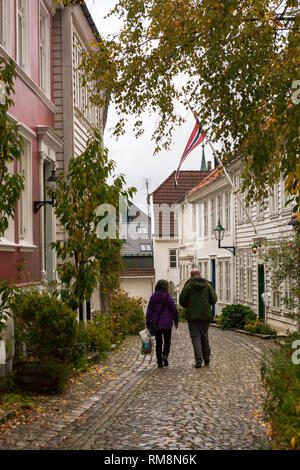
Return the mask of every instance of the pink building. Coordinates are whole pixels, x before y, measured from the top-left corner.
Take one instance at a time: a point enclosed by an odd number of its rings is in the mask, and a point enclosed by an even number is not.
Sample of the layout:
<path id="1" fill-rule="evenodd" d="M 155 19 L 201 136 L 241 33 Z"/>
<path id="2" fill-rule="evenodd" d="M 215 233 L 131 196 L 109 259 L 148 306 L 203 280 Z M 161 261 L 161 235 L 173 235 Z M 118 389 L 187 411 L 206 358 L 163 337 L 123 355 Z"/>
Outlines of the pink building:
<path id="1" fill-rule="evenodd" d="M 16 63 L 15 95 L 13 97 L 15 104 L 9 111 L 11 119 L 18 124 L 20 132 L 24 139 L 24 146 L 21 160 L 14 165 L 14 171 L 22 172 L 26 178 L 25 188 L 18 203 L 14 219 L 10 223 L 4 237 L 0 238 L 0 280 L 7 279 L 15 282 L 19 285 L 25 285 L 29 282 L 37 282 L 46 277 L 52 279 L 55 267 L 54 253 L 48 254 L 45 245 L 55 239 L 55 226 L 52 206 L 48 205 L 35 212 L 35 201 L 42 201 L 46 198 L 44 186 L 56 163 L 56 155 L 63 147 L 62 140 L 54 130 L 54 119 L 57 109 L 54 102 L 52 35 L 52 24 L 55 11 L 52 0 L 0 0 L 0 55 L 4 58 L 13 58 Z M 23 266 L 24 270 L 18 270 L 18 266 Z"/>

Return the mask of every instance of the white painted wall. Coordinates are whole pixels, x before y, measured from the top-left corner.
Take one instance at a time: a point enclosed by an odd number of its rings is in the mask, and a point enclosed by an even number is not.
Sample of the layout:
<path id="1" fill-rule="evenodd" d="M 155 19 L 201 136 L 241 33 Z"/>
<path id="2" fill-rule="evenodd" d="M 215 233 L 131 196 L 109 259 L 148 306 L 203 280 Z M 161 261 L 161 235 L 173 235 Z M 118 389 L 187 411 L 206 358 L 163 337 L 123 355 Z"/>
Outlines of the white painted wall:
<path id="1" fill-rule="evenodd" d="M 149 300 L 151 296 L 154 291 L 154 277 L 133 277 L 120 277 L 120 288 L 127 292 L 130 297 L 136 297 L 145 299 L 145 304 L 144 311 L 146 311 L 147 305 Z"/>

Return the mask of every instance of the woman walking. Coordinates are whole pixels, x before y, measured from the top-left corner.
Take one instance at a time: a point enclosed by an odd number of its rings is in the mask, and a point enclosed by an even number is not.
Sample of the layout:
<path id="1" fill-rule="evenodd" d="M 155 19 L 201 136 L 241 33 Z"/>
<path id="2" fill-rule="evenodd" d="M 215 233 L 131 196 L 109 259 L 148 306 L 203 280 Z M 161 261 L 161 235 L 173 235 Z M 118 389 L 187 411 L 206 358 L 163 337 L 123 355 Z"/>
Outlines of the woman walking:
<path id="1" fill-rule="evenodd" d="M 165 280 L 159 280 L 156 285 L 154 294 L 150 298 L 148 305 L 146 317 L 146 324 L 149 329 L 151 320 L 158 326 L 158 330 L 155 335 L 156 339 L 156 354 L 158 367 L 168 366 L 168 356 L 170 351 L 172 327 L 174 322 L 176 330 L 178 327 L 178 312 L 173 299 L 169 294 L 169 283 Z"/>

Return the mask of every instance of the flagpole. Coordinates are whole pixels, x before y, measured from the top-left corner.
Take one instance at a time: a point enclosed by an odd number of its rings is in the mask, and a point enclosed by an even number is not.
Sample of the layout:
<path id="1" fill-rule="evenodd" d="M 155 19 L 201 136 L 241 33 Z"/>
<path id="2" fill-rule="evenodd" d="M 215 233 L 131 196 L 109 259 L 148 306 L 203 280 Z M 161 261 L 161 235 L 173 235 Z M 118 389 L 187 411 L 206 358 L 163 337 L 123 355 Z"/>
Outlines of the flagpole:
<path id="1" fill-rule="evenodd" d="M 245 206 L 230 177 L 223 163 L 218 155 L 217 155 L 215 150 L 209 138 L 207 137 L 206 136 L 207 141 L 209 144 L 213 152 L 215 159 L 220 162 L 221 165 L 223 170 L 233 189 L 236 194 L 239 201 L 243 209 L 247 216 L 249 221 L 253 227 L 256 234 L 257 234 L 257 231 L 255 225 L 254 225 L 250 216 Z"/>

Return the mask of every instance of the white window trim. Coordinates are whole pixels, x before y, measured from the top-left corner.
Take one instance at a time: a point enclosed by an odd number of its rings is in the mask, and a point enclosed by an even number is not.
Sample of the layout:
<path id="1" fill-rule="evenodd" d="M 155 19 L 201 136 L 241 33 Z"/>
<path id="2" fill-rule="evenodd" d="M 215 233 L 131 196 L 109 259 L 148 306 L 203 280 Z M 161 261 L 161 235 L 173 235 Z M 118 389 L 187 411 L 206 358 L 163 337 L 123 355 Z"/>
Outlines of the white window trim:
<path id="1" fill-rule="evenodd" d="M 169 269 L 177 269 L 178 267 L 178 250 L 174 248 L 170 248 L 169 251 Z M 175 251 L 176 259 L 176 266 L 171 266 L 171 251 Z M 174 256 L 173 254 L 172 256 Z"/>
<path id="2" fill-rule="evenodd" d="M 224 225 L 225 231 L 227 234 L 231 233 L 232 225 L 231 219 L 232 209 L 231 205 L 232 203 L 232 198 L 231 193 L 230 191 L 226 191 L 224 199 L 225 199 L 224 204 L 225 204 L 224 211 L 224 220 L 225 218 Z M 227 204 L 226 201 L 226 196 L 227 198 Z M 228 227 L 227 224 L 227 220 L 228 222 Z"/>
<path id="3" fill-rule="evenodd" d="M 3 4 L 3 17 L 2 21 L 3 37 L 3 43 L 1 43 L 1 37 L 0 39 L 0 43 L 3 48 L 6 52 L 10 54 L 11 52 L 11 22 L 10 18 L 11 12 L 11 0 L 2 0 Z"/>
<path id="4" fill-rule="evenodd" d="M 240 252 L 238 255 L 238 261 L 237 265 L 238 271 L 238 298 L 241 300 L 245 300 L 245 265 L 244 252 Z"/>
<path id="5" fill-rule="evenodd" d="M 265 211 L 265 203 L 263 199 L 261 200 L 256 201 L 256 217 L 258 220 L 263 219 L 264 219 Z M 260 204 L 262 204 L 263 210 L 260 210 Z"/>
<path id="6" fill-rule="evenodd" d="M 244 200 L 244 196 L 241 192 L 240 190 L 241 184 L 241 177 L 242 176 L 238 175 L 236 177 L 236 186 L 238 190 L 239 194 L 239 198 L 237 195 L 236 198 L 236 215 L 237 223 L 240 224 L 244 223 L 244 210 L 240 200 L 240 198 L 242 202 Z"/>
<path id="7" fill-rule="evenodd" d="M 46 40 L 44 41 L 45 49 L 45 56 L 46 57 L 42 58 L 40 52 L 40 46 L 39 49 L 39 66 L 40 64 L 39 73 L 39 81 L 40 87 L 43 92 L 49 99 L 51 94 L 50 65 L 50 15 L 48 11 L 42 1 L 40 0 L 39 5 L 39 16 L 40 20 L 39 25 L 40 25 L 41 20 L 45 20 L 45 30 Z M 41 32 L 39 26 L 39 42 L 41 43 Z M 43 69 L 43 74 L 46 78 L 42 81 L 42 71 Z"/>
<path id="8" fill-rule="evenodd" d="M 273 186 L 272 190 L 270 193 L 269 200 L 270 216 L 278 215 L 279 208 L 279 204 L 278 183 L 275 183 Z M 273 205 L 272 201 L 275 201 L 275 208 L 272 207 Z"/>
<path id="9" fill-rule="evenodd" d="M 246 256 L 245 270 L 246 278 L 246 300 L 250 302 L 254 301 L 253 300 L 253 258 L 251 253 L 247 251 Z M 249 279 L 249 272 L 251 275 L 251 279 Z M 248 262 L 250 258 L 250 262 L 248 264 Z"/>
<path id="10" fill-rule="evenodd" d="M 217 224 L 217 216 L 216 218 L 217 213 L 216 202 L 216 198 L 212 198 L 210 201 L 211 211 L 211 238 L 215 239 L 215 234 L 214 229 L 216 228 Z"/>
<path id="11" fill-rule="evenodd" d="M 16 7 L 16 61 L 19 66 L 30 76 L 31 75 L 30 70 L 31 66 L 30 34 L 30 26 L 29 22 L 30 14 L 29 15 L 30 1 L 28 0 L 22 0 L 24 7 L 25 5 L 24 12 L 24 21 L 25 25 L 22 39 L 23 45 L 23 57 L 22 64 L 20 64 L 18 45 L 19 41 L 18 22 L 18 0 L 17 0 Z"/>
<path id="12" fill-rule="evenodd" d="M 19 132 L 23 136 L 24 142 L 23 150 L 27 152 L 26 161 L 26 166 L 25 175 L 26 179 L 23 194 L 18 203 L 19 211 L 18 210 L 19 220 L 19 246 L 26 250 L 31 250 L 35 248 L 35 245 L 33 245 L 33 209 L 32 186 L 32 141 L 26 137 L 26 132 L 22 132 L 22 127 Z M 25 229 L 25 234 L 23 235 L 20 234 L 20 204 L 24 204 L 23 207 L 24 212 L 23 221 Z"/>
<path id="13" fill-rule="evenodd" d="M 285 189 L 285 184 L 283 179 L 282 178 L 280 183 L 281 185 L 281 212 L 285 213 L 291 211 L 291 207 L 290 203 L 286 206 L 285 204 L 288 199 L 292 197 L 291 196 L 286 194 Z"/>

